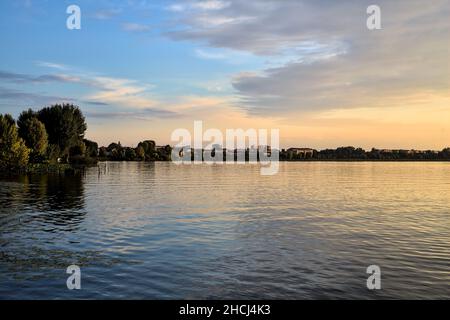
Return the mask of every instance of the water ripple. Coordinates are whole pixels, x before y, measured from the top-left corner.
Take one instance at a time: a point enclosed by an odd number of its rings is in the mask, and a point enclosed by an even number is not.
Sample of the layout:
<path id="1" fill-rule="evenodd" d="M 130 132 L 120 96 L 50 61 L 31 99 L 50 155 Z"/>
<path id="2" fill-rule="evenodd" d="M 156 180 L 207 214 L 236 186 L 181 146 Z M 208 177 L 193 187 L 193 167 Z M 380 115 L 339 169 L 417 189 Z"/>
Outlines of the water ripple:
<path id="1" fill-rule="evenodd" d="M 450 298 L 450 163 L 281 163 L 279 174 L 272 177 L 260 176 L 258 166 L 229 165 L 198 165 L 178 166 L 168 163 L 100 163 L 102 169 L 90 168 L 84 176 L 64 177 L 57 176 L 25 177 L 0 181 L 0 299 L 123 298 L 193 299 L 226 298 L 311 299 Z M 82 266 L 82 290 L 76 292 L 67 290 L 65 268 L 73 263 Z M 382 268 L 382 290 L 375 292 L 366 289 L 366 267 L 374 263 Z"/>

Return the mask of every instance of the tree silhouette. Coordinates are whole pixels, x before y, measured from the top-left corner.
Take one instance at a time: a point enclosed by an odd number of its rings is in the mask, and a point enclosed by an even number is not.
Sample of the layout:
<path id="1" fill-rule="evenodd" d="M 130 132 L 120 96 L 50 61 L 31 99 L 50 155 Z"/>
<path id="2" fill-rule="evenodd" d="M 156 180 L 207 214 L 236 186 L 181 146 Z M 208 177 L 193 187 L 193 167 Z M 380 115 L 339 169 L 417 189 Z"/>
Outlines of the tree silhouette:
<path id="1" fill-rule="evenodd" d="M 43 110 L 38 111 L 38 118 L 45 126 L 48 136 L 49 144 L 57 145 L 59 148 L 62 156 L 67 156 L 71 147 L 79 146 L 79 143 L 82 142 L 87 127 L 84 116 L 78 107 L 71 104 L 64 104 L 62 105 L 56 105 L 42 109 Z"/>

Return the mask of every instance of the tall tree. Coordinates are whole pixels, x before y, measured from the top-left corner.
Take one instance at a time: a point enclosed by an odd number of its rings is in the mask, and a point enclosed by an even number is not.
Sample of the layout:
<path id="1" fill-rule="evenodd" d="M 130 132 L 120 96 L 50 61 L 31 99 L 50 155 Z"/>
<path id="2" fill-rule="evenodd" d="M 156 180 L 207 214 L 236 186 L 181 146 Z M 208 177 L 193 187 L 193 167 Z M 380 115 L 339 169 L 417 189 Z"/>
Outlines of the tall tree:
<path id="1" fill-rule="evenodd" d="M 30 150 L 26 146 L 23 140 L 19 137 L 17 128 L 14 120 L 11 115 L 0 115 L 0 167 L 22 167 L 28 164 Z"/>
<path id="2" fill-rule="evenodd" d="M 99 153 L 98 149 L 98 145 L 96 142 L 88 140 L 89 139 L 84 139 L 83 141 L 86 147 L 86 155 L 89 157 L 93 158 L 97 158 Z"/>
<path id="3" fill-rule="evenodd" d="M 136 149 L 136 155 L 139 159 L 140 160 L 145 160 L 145 151 L 143 147 L 142 146 L 138 146 Z"/>
<path id="4" fill-rule="evenodd" d="M 31 153 L 30 157 L 32 161 L 38 161 L 44 158 L 46 154 L 48 145 L 48 138 L 47 133 L 45 127 L 43 123 L 37 119 L 36 115 L 33 111 L 29 110 L 22 113 L 17 121 L 19 128 L 18 132 L 20 137 L 24 140 L 27 147 L 31 149 Z"/>
<path id="5" fill-rule="evenodd" d="M 139 148 L 139 146 L 143 147 L 144 151 L 146 155 L 150 155 L 154 152 L 155 152 L 156 145 L 155 141 L 150 140 L 146 140 L 144 141 L 139 143 L 138 146 Z"/>
<path id="6" fill-rule="evenodd" d="M 32 110 L 33 109 L 29 109 L 27 110 L 22 112 L 19 117 L 17 121 L 18 129 L 19 136 L 23 137 L 26 136 L 27 132 L 27 126 L 24 124 L 28 121 L 34 118 L 37 118 L 37 113 Z"/>
<path id="7" fill-rule="evenodd" d="M 65 104 L 61 105 L 56 105 L 42 109 L 38 113 L 38 118 L 45 126 L 48 136 L 48 140 L 50 144 L 53 144 L 58 146 L 63 156 L 67 155 L 71 147 L 77 146 L 83 140 L 85 131 L 86 131 L 87 127 L 84 117 L 80 109 L 72 104 Z"/>

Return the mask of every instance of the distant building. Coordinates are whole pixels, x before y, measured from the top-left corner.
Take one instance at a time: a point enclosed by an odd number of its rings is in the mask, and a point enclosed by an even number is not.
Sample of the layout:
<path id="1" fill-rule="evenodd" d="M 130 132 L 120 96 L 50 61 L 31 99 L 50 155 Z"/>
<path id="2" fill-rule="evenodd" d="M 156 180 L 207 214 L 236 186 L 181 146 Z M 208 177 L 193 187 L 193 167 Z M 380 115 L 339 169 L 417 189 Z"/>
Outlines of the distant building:
<path id="1" fill-rule="evenodd" d="M 314 156 L 315 150 L 310 148 L 290 148 L 286 151 L 287 155 L 287 158 L 290 159 L 295 159 L 302 158 L 306 159 L 307 158 L 311 158 Z"/>
<path id="2" fill-rule="evenodd" d="M 260 145 L 262 146 L 258 146 L 258 150 L 261 152 L 263 152 L 266 156 L 270 157 L 272 154 L 272 150 L 271 146 L 265 145 Z"/>

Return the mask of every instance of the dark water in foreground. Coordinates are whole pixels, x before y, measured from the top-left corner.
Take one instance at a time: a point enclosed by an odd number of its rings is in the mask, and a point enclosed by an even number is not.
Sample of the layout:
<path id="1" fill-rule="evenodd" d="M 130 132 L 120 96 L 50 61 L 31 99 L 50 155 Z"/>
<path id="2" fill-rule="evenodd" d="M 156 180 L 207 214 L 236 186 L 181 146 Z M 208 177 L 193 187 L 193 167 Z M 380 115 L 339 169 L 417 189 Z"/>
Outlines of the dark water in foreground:
<path id="1" fill-rule="evenodd" d="M 205 299 L 210 298 L 312 299 L 321 298 L 450 298 L 450 163 L 282 163 L 279 174 L 271 177 L 259 176 L 259 166 L 237 165 L 215 166 L 178 166 L 168 163 L 100 163 L 100 169 L 90 168 L 83 177 L 27 177 L 0 181 L 0 299 L 107 298 Z M 66 286 L 66 267 L 73 264 L 80 265 L 82 272 L 82 290 L 70 292 Z M 376 292 L 366 289 L 366 267 L 373 264 L 380 265 L 382 273 L 382 289 Z"/>

